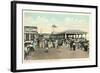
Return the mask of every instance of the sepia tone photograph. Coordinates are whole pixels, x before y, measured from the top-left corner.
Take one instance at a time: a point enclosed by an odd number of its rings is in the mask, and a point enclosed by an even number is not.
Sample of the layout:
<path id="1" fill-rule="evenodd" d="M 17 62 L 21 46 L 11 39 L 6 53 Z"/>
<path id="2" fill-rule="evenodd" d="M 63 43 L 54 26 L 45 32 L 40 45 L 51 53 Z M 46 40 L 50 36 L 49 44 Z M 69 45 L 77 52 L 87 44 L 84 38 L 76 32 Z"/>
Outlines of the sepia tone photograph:
<path id="1" fill-rule="evenodd" d="M 89 42 L 90 36 L 89 28 L 90 26 L 90 14 L 92 13 L 86 12 L 74 12 L 52 11 L 43 11 L 27 10 L 23 10 L 23 37 L 22 35 L 23 41 L 23 54 L 24 60 L 50 60 L 55 59 L 53 60 L 60 59 L 75 59 L 80 58 L 78 59 L 85 58 L 89 58 L 89 49 L 90 40 Z"/>

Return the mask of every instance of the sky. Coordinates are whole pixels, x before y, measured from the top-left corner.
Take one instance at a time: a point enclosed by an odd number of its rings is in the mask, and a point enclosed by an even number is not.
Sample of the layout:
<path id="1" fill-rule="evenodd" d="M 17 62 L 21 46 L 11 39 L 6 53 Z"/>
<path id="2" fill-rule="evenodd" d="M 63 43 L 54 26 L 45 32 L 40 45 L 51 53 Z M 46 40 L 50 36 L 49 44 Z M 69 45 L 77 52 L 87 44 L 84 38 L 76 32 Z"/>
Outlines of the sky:
<path id="1" fill-rule="evenodd" d="M 82 30 L 88 32 L 89 30 L 90 15 L 91 14 L 82 13 L 70 12 L 72 13 L 68 12 L 63 12 L 65 13 L 59 12 L 48 12 L 38 11 L 40 12 L 36 11 L 38 12 L 34 11 L 27 11 L 29 12 L 25 11 L 23 13 L 23 20 L 24 26 L 37 26 L 38 28 L 38 32 L 41 33 L 51 33 L 52 31 L 59 32 L 67 30 L 76 30 L 74 29 L 78 30 Z M 56 27 L 57 28 L 52 28 L 52 25 L 55 25 Z"/>

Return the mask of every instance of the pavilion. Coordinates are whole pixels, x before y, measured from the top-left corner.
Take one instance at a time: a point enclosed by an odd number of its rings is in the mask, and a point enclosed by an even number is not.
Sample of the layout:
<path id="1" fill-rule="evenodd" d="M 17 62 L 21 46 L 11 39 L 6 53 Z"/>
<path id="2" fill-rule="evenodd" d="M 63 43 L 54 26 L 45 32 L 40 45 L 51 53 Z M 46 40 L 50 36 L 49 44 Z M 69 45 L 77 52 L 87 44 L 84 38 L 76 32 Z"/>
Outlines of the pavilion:
<path id="1" fill-rule="evenodd" d="M 77 39 L 86 38 L 86 34 L 88 33 L 80 30 L 65 30 L 67 31 L 59 32 L 51 34 L 51 38 L 56 39 L 65 39 L 72 38 Z"/>

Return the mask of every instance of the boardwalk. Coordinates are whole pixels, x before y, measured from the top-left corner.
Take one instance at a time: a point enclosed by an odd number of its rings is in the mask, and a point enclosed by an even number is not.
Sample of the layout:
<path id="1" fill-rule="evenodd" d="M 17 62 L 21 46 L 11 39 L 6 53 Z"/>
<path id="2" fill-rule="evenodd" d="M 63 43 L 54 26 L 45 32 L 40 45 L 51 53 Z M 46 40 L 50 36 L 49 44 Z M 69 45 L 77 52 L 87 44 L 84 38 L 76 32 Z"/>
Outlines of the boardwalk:
<path id="1" fill-rule="evenodd" d="M 64 47 L 59 47 L 61 48 L 52 48 L 48 49 L 48 52 L 46 52 L 46 49 L 39 49 L 41 48 L 37 49 L 36 50 L 36 51 L 28 53 L 30 54 L 24 59 L 27 60 L 36 60 L 49 59 L 66 59 L 79 58 L 88 58 L 89 57 L 89 53 L 79 49 L 77 49 L 74 51 L 73 51 L 68 48 Z"/>

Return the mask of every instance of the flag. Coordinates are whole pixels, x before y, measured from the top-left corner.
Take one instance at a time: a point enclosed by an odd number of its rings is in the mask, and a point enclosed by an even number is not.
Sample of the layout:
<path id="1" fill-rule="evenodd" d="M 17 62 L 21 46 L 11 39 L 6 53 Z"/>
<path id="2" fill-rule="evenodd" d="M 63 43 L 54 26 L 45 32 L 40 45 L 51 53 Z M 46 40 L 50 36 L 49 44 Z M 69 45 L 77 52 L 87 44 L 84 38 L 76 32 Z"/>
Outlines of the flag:
<path id="1" fill-rule="evenodd" d="M 56 25 L 52 25 L 52 27 L 56 28 Z"/>

